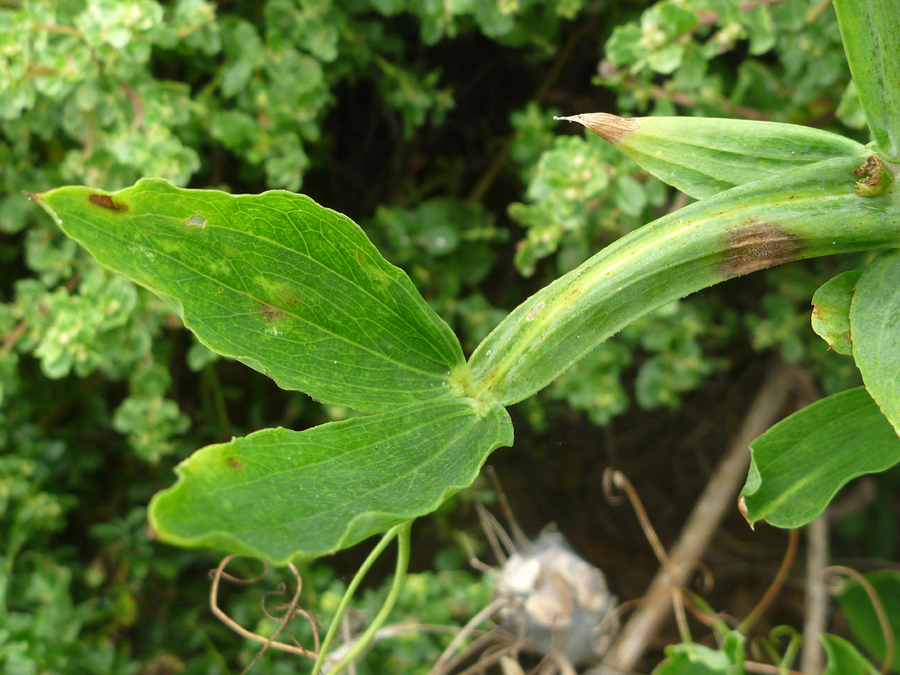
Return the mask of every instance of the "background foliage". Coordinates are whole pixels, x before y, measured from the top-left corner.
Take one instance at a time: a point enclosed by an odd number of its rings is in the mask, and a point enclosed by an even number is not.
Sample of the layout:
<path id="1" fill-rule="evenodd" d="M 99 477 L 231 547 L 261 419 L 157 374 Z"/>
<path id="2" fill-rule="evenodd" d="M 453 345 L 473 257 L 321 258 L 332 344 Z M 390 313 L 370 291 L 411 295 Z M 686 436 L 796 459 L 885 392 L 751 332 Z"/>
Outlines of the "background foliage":
<path id="1" fill-rule="evenodd" d="M 552 115 L 604 110 L 627 114 L 675 114 L 769 119 L 827 128 L 868 141 L 830 4 L 816 0 L 664 0 L 660 2 L 501 0 L 287 0 L 212 2 L 197 0 L 1 0 L 0 10 L 0 475 L 0 672 L 25 675 L 45 671 L 114 673 L 222 672 L 248 662 L 253 652 L 205 611 L 210 555 L 155 546 L 146 533 L 143 507 L 151 494 L 172 482 L 172 465 L 198 447 L 268 426 L 302 428 L 349 413 L 278 389 L 264 378 L 218 358 L 194 341 L 156 297 L 100 269 L 21 195 L 75 182 L 113 190 L 154 175 L 185 185 L 252 193 L 275 187 L 302 191 L 361 222 L 384 256 L 404 269 L 471 351 L 510 308 L 620 235 L 685 202 L 599 138 L 553 123 Z M 826 394 L 860 383 L 851 358 L 831 353 L 809 329 L 809 299 L 824 277 L 862 262 L 848 257 L 773 270 L 660 309 L 607 342 L 518 411 L 539 435 L 564 420 L 585 419 L 600 427 L 633 408 L 678 410 L 686 394 L 752 361 L 754 349 L 809 367 Z M 488 588 L 448 570 L 461 562 L 455 541 L 471 494 L 433 519 L 424 547 L 447 572 L 413 578 L 425 590 L 406 596 L 403 610 L 425 621 L 460 620 L 480 607 Z M 440 642 L 399 646 L 380 660 L 386 673 L 425 669 Z M 341 584 L 327 568 L 315 570 L 308 604 L 315 607 Z M 434 616 L 428 593 L 455 596 L 453 616 Z M 235 618 L 257 616 L 253 593 L 236 597 Z M 295 672 L 287 659 L 269 659 L 256 672 Z M 896 543 L 879 538 L 878 555 L 895 555 Z"/>

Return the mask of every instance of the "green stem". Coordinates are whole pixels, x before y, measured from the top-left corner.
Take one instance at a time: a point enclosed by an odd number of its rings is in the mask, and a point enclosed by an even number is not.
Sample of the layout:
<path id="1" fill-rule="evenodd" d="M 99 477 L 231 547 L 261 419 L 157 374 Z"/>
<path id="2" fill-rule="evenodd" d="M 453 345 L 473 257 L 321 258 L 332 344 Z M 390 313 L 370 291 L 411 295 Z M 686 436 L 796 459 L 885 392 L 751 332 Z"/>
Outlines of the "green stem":
<path id="1" fill-rule="evenodd" d="M 641 316 L 676 299 L 734 277 L 799 259 L 900 245 L 900 193 L 893 182 L 878 196 L 857 195 L 855 170 L 861 165 L 860 157 L 845 157 L 816 163 L 707 197 L 626 235 L 521 304 L 480 344 L 469 361 L 477 397 L 507 405 L 523 400 L 545 386 L 600 343 Z"/>
<path id="2" fill-rule="evenodd" d="M 359 585 L 371 567 L 393 538 L 399 535 L 397 565 L 394 583 L 382 609 L 373 621 L 374 631 L 370 627 L 357 642 L 350 654 L 331 670 L 335 675 L 345 666 L 350 658 L 355 658 L 360 650 L 364 649 L 371 640 L 374 633 L 383 622 L 392 608 L 406 573 L 409 559 L 409 541 L 411 520 L 389 529 L 363 563 L 352 580 L 341 600 L 324 639 L 319 649 L 319 653 L 312 670 L 312 675 L 319 675 L 330 646 L 340 627 L 341 621 Z"/>

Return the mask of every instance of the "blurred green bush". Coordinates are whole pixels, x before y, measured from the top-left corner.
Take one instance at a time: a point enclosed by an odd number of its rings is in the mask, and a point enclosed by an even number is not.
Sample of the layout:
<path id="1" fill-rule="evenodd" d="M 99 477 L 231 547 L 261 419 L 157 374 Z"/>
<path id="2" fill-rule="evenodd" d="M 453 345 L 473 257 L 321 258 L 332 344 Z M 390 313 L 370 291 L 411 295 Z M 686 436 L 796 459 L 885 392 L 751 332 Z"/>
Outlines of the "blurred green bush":
<path id="1" fill-rule="evenodd" d="M 211 555 L 157 547 L 145 530 L 143 507 L 152 493 L 171 482 L 171 465 L 197 447 L 266 426 L 301 427 L 350 413 L 275 389 L 261 376 L 220 360 L 190 338 L 160 300 L 99 268 L 21 195 L 73 182 L 114 190 L 145 176 L 161 176 L 181 185 L 253 192 L 274 188 L 308 191 L 322 203 L 355 216 L 389 259 L 406 269 L 430 303 L 454 326 L 470 351 L 513 306 L 550 279 L 575 267 L 602 246 L 680 203 L 682 199 L 596 137 L 553 123 L 552 115 L 604 110 L 626 114 L 731 116 L 794 122 L 855 133 L 864 126 L 829 3 L 818 0 L 664 0 L 655 4 L 590 0 L 234 0 L 220 4 L 201 0 L 0 0 L 0 493 L 0 673 L 223 673 L 248 663 L 255 650 L 213 620 L 205 608 Z M 808 328 L 809 303 L 821 265 L 834 273 L 837 262 L 821 261 L 769 272 L 741 287 L 732 284 L 656 311 L 601 347 L 521 410 L 538 430 L 568 406 L 602 426 L 631 406 L 677 408 L 683 394 L 730 365 L 743 344 L 779 351 L 785 360 L 806 363 L 832 392 L 859 378 L 849 359 L 829 354 Z M 422 590 L 401 601 L 401 612 L 434 622 L 464 617 L 488 591 L 478 584 L 456 617 L 431 617 L 422 601 L 432 593 L 458 594 L 473 581 L 444 575 L 415 577 Z M 385 672 L 424 672 L 441 647 L 439 638 L 424 647 L 401 641 L 382 660 Z M 338 582 L 319 568 L 310 586 L 310 602 Z M 257 664 L 255 672 L 295 672 L 296 664 L 284 657 Z M 259 617 L 249 593 L 231 609 L 237 618 Z M 447 524 L 443 546 L 454 537 Z"/>

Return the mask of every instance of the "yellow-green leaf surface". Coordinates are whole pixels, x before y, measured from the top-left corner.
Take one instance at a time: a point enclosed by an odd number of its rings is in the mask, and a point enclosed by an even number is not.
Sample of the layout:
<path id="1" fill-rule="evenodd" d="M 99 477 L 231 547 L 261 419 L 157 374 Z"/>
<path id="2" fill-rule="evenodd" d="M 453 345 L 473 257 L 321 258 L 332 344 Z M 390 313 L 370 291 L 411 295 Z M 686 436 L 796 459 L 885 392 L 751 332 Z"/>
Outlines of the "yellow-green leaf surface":
<path id="1" fill-rule="evenodd" d="M 849 313 L 855 285 L 862 272 L 858 269 L 839 274 L 824 284 L 815 292 L 812 301 L 814 307 L 811 318 L 812 329 L 836 352 L 845 355 L 852 355 L 852 344 Z"/>
<path id="2" fill-rule="evenodd" d="M 388 411 L 409 403 L 455 396 L 448 384 L 454 371 L 465 367 L 461 347 L 449 327 L 431 310 L 404 272 L 386 262 L 355 223 L 304 196 L 277 190 L 254 196 L 233 196 L 218 191 L 180 189 L 154 178 L 113 194 L 84 187 L 63 187 L 35 197 L 56 219 L 64 232 L 87 248 L 101 264 L 132 279 L 172 302 L 186 325 L 212 350 L 239 360 L 273 378 L 282 388 L 302 390 L 325 402 L 345 405 L 367 412 Z"/>
<path id="3" fill-rule="evenodd" d="M 876 142 L 892 162 L 900 160 L 900 20 L 897 0 L 834 0 L 834 6 L 851 72 L 868 125 Z"/>
<path id="4" fill-rule="evenodd" d="M 264 430 L 230 442 L 204 447 L 176 468 L 180 480 L 173 487 L 154 496 L 148 513 L 153 531 L 163 541 L 184 547 L 211 547 L 222 551 L 252 555 L 280 565 L 299 557 L 315 557 L 343 549 L 392 526 L 434 510 L 448 495 L 471 484 L 488 454 L 497 447 L 512 445 L 512 426 L 506 411 L 499 407 L 486 408 L 472 399 L 456 399 L 409 406 L 397 411 L 322 425 L 302 432 L 279 429 Z"/>
<path id="5" fill-rule="evenodd" d="M 860 197 L 855 188 L 860 158 L 840 158 L 809 165 L 765 180 L 736 187 L 688 206 L 624 236 L 520 305 L 481 343 L 469 360 L 476 389 L 508 406 L 540 390 L 590 350 L 628 324 L 657 307 L 724 280 L 802 258 L 900 245 L 900 211 L 896 189 L 875 197 Z"/>
<path id="6" fill-rule="evenodd" d="M 856 284 L 850 311 L 850 322 L 853 345 L 853 354 L 867 388 L 881 410 L 900 434 L 900 251 L 894 250 L 879 255 L 865 269 Z"/>
<path id="7" fill-rule="evenodd" d="M 833 133 L 798 125 L 747 120 L 682 117 L 651 117 L 625 118 L 603 113 L 593 113 L 564 118 L 581 124 L 614 145 L 650 173 L 692 197 L 702 199 L 739 185 L 761 180 L 813 163 L 839 157 L 863 157 L 866 148 L 855 141 Z"/>
<path id="8" fill-rule="evenodd" d="M 822 399 L 781 421 L 751 443 L 751 465 L 746 483 L 741 493 L 744 515 L 751 524 L 763 519 L 775 526 L 787 528 L 799 527 L 813 520 L 822 512 L 839 489 L 850 480 L 861 475 L 885 470 L 900 461 L 900 440 L 863 386 Z"/>

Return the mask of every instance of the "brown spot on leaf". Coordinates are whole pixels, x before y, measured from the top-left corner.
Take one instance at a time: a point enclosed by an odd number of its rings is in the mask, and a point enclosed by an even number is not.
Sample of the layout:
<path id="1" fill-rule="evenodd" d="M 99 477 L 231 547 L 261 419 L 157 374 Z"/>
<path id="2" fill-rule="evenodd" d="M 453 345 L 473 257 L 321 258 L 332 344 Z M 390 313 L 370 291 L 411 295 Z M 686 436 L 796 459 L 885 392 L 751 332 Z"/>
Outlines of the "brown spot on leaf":
<path id="1" fill-rule="evenodd" d="M 584 126 L 597 135 L 611 143 L 617 145 L 627 137 L 639 129 L 641 123 L 640 118 L 623 118 L 615 115 L 604 113 L 588 113 L 569 117 L 561 117 L 556 119 L 575 122 Z"/>
<path id="2" fill-rule="evenodd" d="M 740 225 L 729 228 L 724 256 L 719 268 L 720 273 L 726 277 L 740 276 L 798 259 L 805 246 L 804 242 L 795 235 L 784 231 L 776 224 L 750 219 Z"/>
<path id="3" fill-rule="evenodd" d="M 231 456 L 226 459 L 226 465 L 232 470 L 238 472 L 242 471 L 244 467 L 242 463 L 236 456 Z"/>
<path id="4" fill-rule="evenodd" d="M 103 208 L 116 212 L 123 212 L 129 209 L 128 205 L 114 203 L 112 197 L 108 195 L 96 194 L 90 194 L 88 198 L 90 203 Z"/>
<path id="5" fill-rule="evenodd" d="M 257 302 L 260 308 L 260 315 L 262 319 L 268 323 L 274 323 L 280 320 L 285 315 L 285 311 L 281 309 L 260 301 Z"/>
<path id="6" fill-rule="evenodd" d="M 279 300 L 285 305 L 289 307 L 297 307 L 301 304 L 300 299 L 298 296 L 284 289 L 279 289 L 277 293 Z"/>

